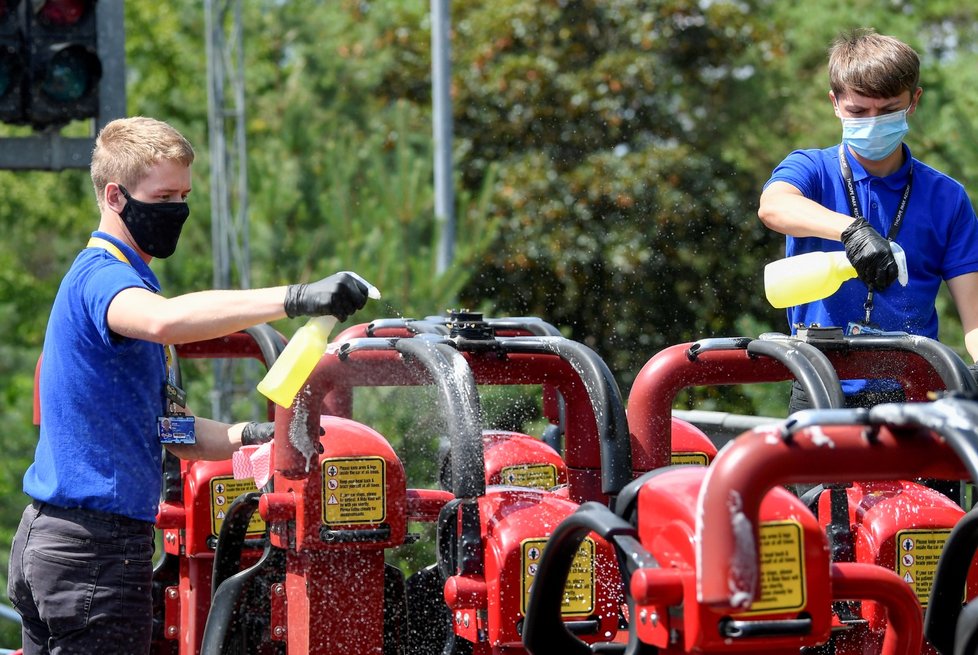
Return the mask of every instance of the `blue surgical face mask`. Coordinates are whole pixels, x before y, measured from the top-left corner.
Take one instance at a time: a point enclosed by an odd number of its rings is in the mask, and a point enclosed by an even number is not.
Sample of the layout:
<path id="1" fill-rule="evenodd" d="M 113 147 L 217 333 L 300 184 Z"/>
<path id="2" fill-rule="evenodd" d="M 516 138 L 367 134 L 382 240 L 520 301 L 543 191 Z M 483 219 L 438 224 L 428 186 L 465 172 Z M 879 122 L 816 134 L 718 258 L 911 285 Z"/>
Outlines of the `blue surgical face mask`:
<path id="1" fill-rule="evenodd" d="M 902 141 L 909 129 L 907 118 L 908 109 L 872 117 L 858 118 L 842 118 L 843 140 L 853 151 L 867 160 L 876 161 L 884 159 L 895 151 Z"/>

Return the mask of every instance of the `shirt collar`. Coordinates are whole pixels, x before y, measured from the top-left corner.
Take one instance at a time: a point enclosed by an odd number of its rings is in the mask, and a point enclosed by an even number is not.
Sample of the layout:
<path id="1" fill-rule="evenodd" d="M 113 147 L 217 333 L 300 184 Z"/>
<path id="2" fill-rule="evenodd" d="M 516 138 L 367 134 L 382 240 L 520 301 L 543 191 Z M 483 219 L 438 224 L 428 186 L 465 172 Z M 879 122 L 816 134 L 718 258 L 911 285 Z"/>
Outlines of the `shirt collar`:
<path id="1" fill-rule="evenodd" d="M 152 270 L 133 248 L 116 237 L 105 232 L 99 231 L 94 231 L 91 236 L 107 240 L 118 248 L 126 257 L 129 263 L 140 276 L 155 293 L 161 291 L 159 282 L 155 274 Z"/>
<path id="2" fill-rule="evenodd" d="M 903 163 L 899 169 L 890 175 L 880 178 L 878 177 L 874 179 L 880 180 L 888 187 L 895 190 L 900 190 L 907 184 L 912 164 L 912 155 L 908 146 L 903 142 L 900 147 L 903 149 L 904 159 Z M 857 182 L 874 176 L 870 175 L 849 151 L 849 147 L 843 147 L 843 151 L 852 171 L 853 179 Z"/>

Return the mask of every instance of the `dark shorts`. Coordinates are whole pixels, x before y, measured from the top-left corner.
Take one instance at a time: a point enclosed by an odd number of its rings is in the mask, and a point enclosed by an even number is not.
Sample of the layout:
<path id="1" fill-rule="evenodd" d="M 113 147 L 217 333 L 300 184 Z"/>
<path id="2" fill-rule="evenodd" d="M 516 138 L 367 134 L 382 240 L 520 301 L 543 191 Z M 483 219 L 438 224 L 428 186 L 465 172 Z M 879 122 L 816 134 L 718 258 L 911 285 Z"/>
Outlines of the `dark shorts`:
<path id="1" fill-rule="evenodd" d="M 8 597 L 23 619 L 23 655 L 54 654 L 140 655 L 149 651 L 152 623 L 152 579 L 154 540 L 154 524 L 116 515 L 84 510 L 68 510 L 36 502 L 26 508 L 12 544 L 8 580 Z"/>

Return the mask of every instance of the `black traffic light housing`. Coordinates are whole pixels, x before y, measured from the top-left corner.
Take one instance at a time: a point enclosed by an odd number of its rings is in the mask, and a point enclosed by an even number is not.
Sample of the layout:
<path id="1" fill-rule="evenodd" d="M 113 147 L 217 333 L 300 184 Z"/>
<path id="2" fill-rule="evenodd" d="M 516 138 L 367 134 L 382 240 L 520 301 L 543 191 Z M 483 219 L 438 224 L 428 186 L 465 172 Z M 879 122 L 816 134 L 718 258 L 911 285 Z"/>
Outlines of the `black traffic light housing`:
<path id="1" fill-rule="evenodd" d="M 0 122 L 17 123 L 24 121 L 24 84 L 26 68 L 25 46 L 26 40 L 23 33 L 20 6 L 23 0 L 0 0 Z"/>
<path id="2" fill-rule="evenodd" d="M 98 53 L 98 33 L 96 21 L 96 0 L 29 0 L 24 11 L 27 37 L 30 43 L 28 88 L 26 107 L 26 120 L 35 128 L 64 125 L 72 120 L 91 118 L 99 114 L 99 82 L 103 71 Z"/>
<path id="3" fill-rule="evenodd" d="M 31 133 L 0 131 L 0 170 L 58 170 L 89 167 L 96 134 L 109 122 L 126 114 L 124 0 L 0 0 L 0 123 L 31 127 Z M 89 119 L 89 136 L 75 136 L 80 130 L 62 135 L 62 128 L 71 122 Z"/>

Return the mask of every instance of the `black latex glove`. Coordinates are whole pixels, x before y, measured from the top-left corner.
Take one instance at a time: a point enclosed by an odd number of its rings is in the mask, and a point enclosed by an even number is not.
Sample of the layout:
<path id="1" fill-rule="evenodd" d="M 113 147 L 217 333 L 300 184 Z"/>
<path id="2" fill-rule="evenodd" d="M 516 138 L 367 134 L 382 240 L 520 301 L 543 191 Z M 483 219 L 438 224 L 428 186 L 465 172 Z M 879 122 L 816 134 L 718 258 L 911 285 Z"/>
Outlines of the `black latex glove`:
<path id="1" fill-rule="evenodd" d="M 269 442 L 274 438 L 275 430 L 275 426 L 274 422 L 249 422 L 244 425 L 241 435 L 241 445 L 245 446 L 256 445 L 260 445 Z M 320 425 L 320 436 L 325 435 L 325 430 Z"/>
<path id="2" fill-rule="evenodd" d="M 351 314 L 364 306 L 368 297 L 368 288 L 364 283 L 346 272 L 335 274 L 313 283 L 288 285 L 284 305 L 288 317 L 332 315 L 342 322 Z"/>
<path id="3" fill-rule="evenodd" d="M 273 439 L 275 432 L 275 426 L 274 422 L 249 422 L 243 427 L 241 435 L 241 444 L 244 446 L 258 445 L 266 443 Z"/>
<path id="4" fill-rule="evenodd" d="M 857 272 L 859 279 L 873 289 L 878 290 L 885 289 L 898 278 L 898 267 L 892 253 L 889 241 L 882 236 L 864 219 L 860 218 L 853 221 L 842 233 L 841 238 L 848 259 Z"/>

